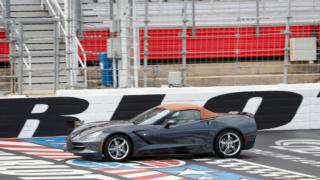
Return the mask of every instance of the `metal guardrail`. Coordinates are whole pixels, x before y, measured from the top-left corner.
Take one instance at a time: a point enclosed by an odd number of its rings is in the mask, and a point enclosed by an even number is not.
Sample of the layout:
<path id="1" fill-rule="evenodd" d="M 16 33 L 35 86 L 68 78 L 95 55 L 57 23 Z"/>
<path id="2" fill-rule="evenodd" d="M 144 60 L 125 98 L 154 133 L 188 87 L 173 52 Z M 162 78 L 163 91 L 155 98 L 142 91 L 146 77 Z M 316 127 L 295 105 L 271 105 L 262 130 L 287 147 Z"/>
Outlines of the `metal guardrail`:
<path id="1" fill-rule="evenodd" d="M 59 19 L 59 26 L 64 36 L 66 37 L 67 35 L 65 26 L 63 26 L 64 23 L 62 22 L 66 21 L 66 17 L 65 13 L 62 9 L 60 5 L 57 0 L 41 0 L 41 5 L 44 10 L 45 5 L 45 3 L 48 7 L 51 13 L 58 19 Z M 76 43 L 78 47 L 74 47 L 76 49 L 80 48 L 79 49 L 81 50 L 81 54 L 83 55 L 83 59 L 82 60 L 78 53 L 77 54 L 77 59 L 79 63 L 84 70 L 84 76 L 85 86 L 87 86 L 87 57 L 86 52 L 84 48 L 79 40 L 76 36 L 73 36 L 74 40 Z"/>
<path id="2" fill-rule="evenodd" d="M 23 48 L 27 54 L 27 61 L 26 58 L 22 57 L 23 63 L 26 67 L 28 71 L 28 85 L 30 89 L 32 85 L 32 57 L 29 49 L 25 43 L 23 43 Z M 15 34 L 16 32 L 17 37 L 20 37 L 21 35 L 19 31 L 18 32 L 18 28 L 17 28 L 15 23 L 12 23 Z M 19 51 L 20 48 L 19 47 L 17 44 L 15 44 L 15 48 Z M 21 39 L 19 43 L 21 43 L 24 41 L 22 40 Z"/>
<path id="3" fill-rule="evenodd" d="M 26 67 L 28 71 L 28 85 L 30 89 L 32 85 L 32 57 L 30 51 L 28 47 L 25 43 L 23 43 L 22 46 L 25 51 L 27 54 L 27 59 L 23 57 L 22 56 L 23 63 Z M 20 31 L 19 33 L 17 26 L 16 28 L 16 23 L 11 23 L 11 24 L 13 27 L 13 32 L 16 33 L 16 36 L 19 37 L 21 36 Z M 2 1 L 3 0 L 0 0 L 0 7 L 2 12 L 5 12 L 6 10 L 6 8 Z M 19 52 L 20 48 L 18 45 L 19 44 L 15 44 L 15 47 Z M 5 13 L 2 13 L 3 19 Z M 23 41 L 21 38 L 20 43 L 22 43 Z"/>

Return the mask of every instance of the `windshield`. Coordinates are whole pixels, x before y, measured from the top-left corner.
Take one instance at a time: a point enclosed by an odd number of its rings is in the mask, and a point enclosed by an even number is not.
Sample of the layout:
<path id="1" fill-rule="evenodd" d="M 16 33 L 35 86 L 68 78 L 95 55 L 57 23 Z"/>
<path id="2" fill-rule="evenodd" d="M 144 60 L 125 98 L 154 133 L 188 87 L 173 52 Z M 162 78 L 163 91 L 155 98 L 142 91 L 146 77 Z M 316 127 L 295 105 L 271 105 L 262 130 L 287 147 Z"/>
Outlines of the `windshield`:
<path id="1" fill-rule="evenodd" d="M 171 111 L 170 111 L 166 109 L 160 108 L 155 108 L 151 109 L 138 115 L 131 120 L 134 124 L 138 124 L 145 125 L 154 124 L 154 123 L 168 115 Z"/>

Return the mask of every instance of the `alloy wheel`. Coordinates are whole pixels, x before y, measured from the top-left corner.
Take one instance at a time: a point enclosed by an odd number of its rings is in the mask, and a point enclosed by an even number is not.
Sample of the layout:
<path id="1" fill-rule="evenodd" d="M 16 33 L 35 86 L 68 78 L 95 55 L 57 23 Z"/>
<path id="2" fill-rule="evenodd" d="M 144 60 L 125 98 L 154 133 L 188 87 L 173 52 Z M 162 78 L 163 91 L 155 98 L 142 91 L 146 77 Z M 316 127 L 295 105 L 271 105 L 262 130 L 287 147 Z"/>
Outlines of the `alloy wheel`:
<path id="1" fill-rule="evenodd" d="M 107 149 L 108 155 L 114 160 L 122 160 L 126 158 L 129 154 L 130 150 L 130 146 L 128 140 L 120 136 L 119 136 L 111 139 L 108 144 Z"/>
<path id="2" fill-rule="evenodd" d="M 219 152 L 225 157 L 232 157 L 238 154 L 241 149 L 241 141 L 240 137 L 237 133 L 230 131 L 224 133 L 219 137 L 218 144 Z"/>

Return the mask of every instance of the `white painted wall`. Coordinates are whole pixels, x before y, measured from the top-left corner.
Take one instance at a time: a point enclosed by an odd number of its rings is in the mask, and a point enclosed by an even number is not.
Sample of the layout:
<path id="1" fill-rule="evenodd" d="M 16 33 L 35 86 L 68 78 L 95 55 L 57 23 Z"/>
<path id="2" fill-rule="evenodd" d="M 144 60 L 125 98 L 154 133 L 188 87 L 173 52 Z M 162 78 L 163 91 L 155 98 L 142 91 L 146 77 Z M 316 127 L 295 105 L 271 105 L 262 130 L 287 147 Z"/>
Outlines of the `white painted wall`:
<path id="1" fill-rule="evenodd" d="M 297 93 L 303 96 L 302 102 L 292 121 L 288 124 L 274 129 L 278 130 L 301 129 L 320 129 L 320 97 L 317 97 L 320 91 L 320 83 L 313 83 L 313 84 L 275 85 L 247 86 L 237 86 L 215 87 L 201 87 L 179 88 L 151 88 L 129 89 L 112 89 L 106 90 L 102 89 L 98 90 L 61 90 L 57 92 L 57 96 L 75 97 L 87 100 L 90 104 L 87 110 L 81 114 L 73 115 L 86 122 L 102 120 L 110 120 L 113 114 L 122 98 L 123 95 L 133 95 L 156 94 L 165 94 L 165 97 L 162 103 L 191 103 L 203 106 L 207 100 L 219 95 L 235 92 L 258 91 L 287 91 Z M 244 110 L 254 113 L 259 106 L 262 100 L 260 97 L 249 99 Z"/>

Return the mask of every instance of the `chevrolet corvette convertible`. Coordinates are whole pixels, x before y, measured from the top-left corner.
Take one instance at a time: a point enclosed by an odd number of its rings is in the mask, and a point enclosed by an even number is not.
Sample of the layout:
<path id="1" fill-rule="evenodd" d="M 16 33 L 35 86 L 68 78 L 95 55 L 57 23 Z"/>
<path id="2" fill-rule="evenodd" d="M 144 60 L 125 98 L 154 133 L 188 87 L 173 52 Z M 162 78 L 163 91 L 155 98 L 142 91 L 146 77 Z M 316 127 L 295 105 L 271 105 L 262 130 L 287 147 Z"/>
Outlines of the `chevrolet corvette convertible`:
<path id="1" fill-rule="evenodd" d="M 214 153 L 223 158 L 235 157 L 243 150 L 249 149 L 253 147 L 256 136 L 256 125 L 255 120 L 251 114 L 235 112 L 231 113 L 215 113 L 197 105 L 185 104 L 164 104 L 150 109 L 140 114 L 128 121 L 103 121 L 88 123 L 78 127 L 67 137 L 67 142 L 66 149 L 70 152 L 91 159 L 105 159 L 111 161 L 124 161 L 131 157 L 145 156 L 187 154 L 191 154 Z"/>

